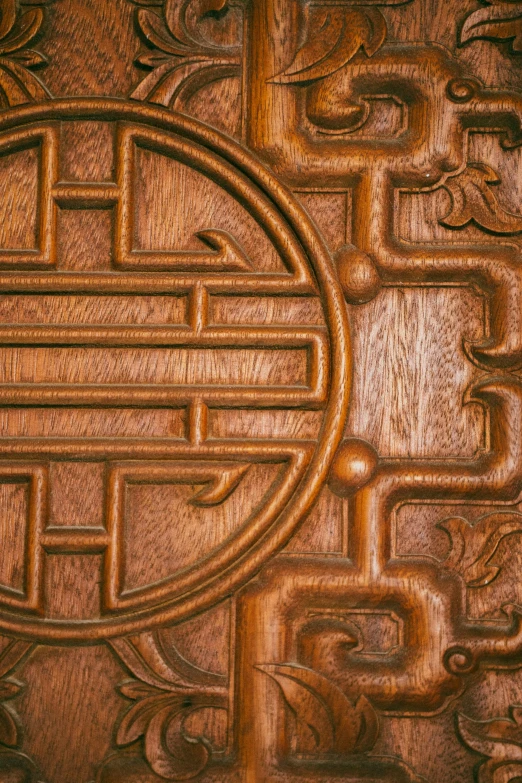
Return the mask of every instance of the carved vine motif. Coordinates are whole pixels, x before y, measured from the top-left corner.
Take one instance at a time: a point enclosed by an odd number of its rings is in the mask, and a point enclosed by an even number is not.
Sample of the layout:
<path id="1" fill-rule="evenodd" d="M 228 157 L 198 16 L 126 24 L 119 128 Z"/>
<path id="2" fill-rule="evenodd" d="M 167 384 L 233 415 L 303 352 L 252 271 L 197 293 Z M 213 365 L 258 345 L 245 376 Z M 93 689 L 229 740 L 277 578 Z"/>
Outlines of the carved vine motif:
<path id="1" fill-rule="evenodd" d="M 488 5 L 470 13 L 466 18 L 459 35 L 459 46 L 478 39 L 485 39 L 498 42 L 509 41 L 511 51 L 519 55 L 522 51 L 522 4 L 518 2 L 498 0 L 482 0 Z"/>
<path id="2" fill-rule="evenodd" d="M 483 516 L 473 524 L 461 517 L 453 517 L 442 521 L 436 526 L 448 533 L 451 543 L 451 549 L 444 563 L 445 567 L 455 570 L 461 575 L 468 587 L 483 587 L 493 582 L 500 572 L 500 567 L 491 563 L 501 543 L 507 537 L 522 532 L 522 513 L 499 512 Z"/>
<path id="3" fill-rule="evenodd" d="M 120 694 L 134 702 L 123 716 L 117 728 L 116 737 L 116 746 L 123 747 L 142 740 L 146 761 L 153 772 L 166 780 L 184 780 L 197 776 L 208 764 L 211 754 L 210 743 L 203 737 L 196 739 L 187 736 L 184 727 L 185 720 L 192 713 L 203 708 L 228 709 L 228 690 L 225 677 L 197 669 L 180 657 L 174 649 L 164 646 L 160 633 L 148 633 L 132 639 L 117 639 L 110 642 L 112 649 L 135 678 L 120 684 Z"/>
<path id="4" fill-rule="evenodd" d="M 229 8 L 229 0 L 163 0 L 132 0 L 142 7 L 137 10 L 136 19 L 138 27 L 150 50 L 136 58 L 136 63 L 144 68 L 153 70 L 135 88 L 130 97 L 136 100 L 147 101 L 176 109 L 204 84 L 223 78 L 240 74 L 240 46 L 222 46 L 211 43 L 201 37 L 194 20 L 200 21 L 209 16 L 225 16 Z M 194 13 L 189 15 L 189 6 Z M 146 6 L 158 7 L 153 9 Z"/>
<path id="5" fill-rule="evenodd" d="M 497 718 L 487 721 L 476 721 L 462 714 L 457 715 L 458 733 L 467 746 L 488 759 L 481 764 L 479 770 L 479 777 L 480 783 L 508 783 L 520 780 L 522 773 L 522 706 L 514 705 L 509 708 L 509 718 Z"/>
<path id="6" fill-rule="evenodd" d="M 516 234 L 522 231 L 522 216 L 507 211 L 500 205 L 490 185 L 499 183 L 500 179 L 494 170 L 485 163 L 470 163 L 461 171 L 457 174 L 446 178 L 441 186 L 450 194 L 451 206 L 449 213 L 438 221 L 447 228 L 462 228 L 473 222 L 480 228 L 495 234 Z"/>
<path id="7" fill-rule="evenodd" d="M 48 90 L 30 69 L 39 67 L 46 64 L 46 59 L 42 54 L 29 47 L 39 34 L 44 18 L 44 11 L 42 7 L 32 7 L 27 10 L 22 10 L 24 6 L 35 4 L 29 0 L 19 2 L 15 0 L 0 0 L 0 101 L 5 108 L 43 100 L 51 96 Z M 36 6 L 42 6 L 47 0 L 41 0 Z"/>
<path id="8" fill-rule="evenodd" d="M 372 705 L 362 694 L 354 705 L 339 688 L 321 674 L 308 668 L 294 664 L 266 664 L 255 667 L 277 682 L 288 706 L 294 714 L 299 725 L 312 740 L 317 753 L 333 753 L 345 756 L 355 753 L 365 753 L 373 748 L 379 732 L 379 724 L 377 715 Z"/>

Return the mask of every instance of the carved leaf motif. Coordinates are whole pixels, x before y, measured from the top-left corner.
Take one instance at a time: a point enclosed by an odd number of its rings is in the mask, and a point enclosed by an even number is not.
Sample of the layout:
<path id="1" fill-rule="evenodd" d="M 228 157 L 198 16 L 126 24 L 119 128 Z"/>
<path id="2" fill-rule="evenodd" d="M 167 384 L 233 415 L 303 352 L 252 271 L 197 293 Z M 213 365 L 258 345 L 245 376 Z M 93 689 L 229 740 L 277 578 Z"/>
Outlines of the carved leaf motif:
<path id="1" fill-rule="evenodd" d="M 8 680 L 2 680 L 0 683 L 0 700 L 4 701 L 15 697 L 21 690 L 21 685 L 15 682 Z"/>
<path id="2" fill-rule="evenodd" d="M 153 69 L 136 87 L 130 97 L 136 100 L 146 101 L 173 108 L 181 101 L 209 82 L 237 74 L 240 63 L 240 49 L 235 46 L 218 46 L 198 39 L 196 31 L 186 21 L 187 8 L 191 1 L 171 3 L 167 1 L 160 13 L 145 7 L 137 10 L 137 23 L 148 45 L 157 51 L 143 53 L 135 60 L 139 65 Z M 226 13 L 229 0 L 199 0 L 196 17 L 200 19 L 211 13 Z M 146 1 L 139 4 L 148 6 L 157 4 Z"/>
<path id="3" fill-rule="evenodd" d="M 319 673 L 305 667 L 293 664 L 268 664 L 255 667 L 276 681 L 280 688 L 289 707 L 295 715 L 297 720 L 313 738 L 317 751 L 324 753 L 336 753 L 344 755 L 370 750 L 375 743 L 378 733 L 378 719 L 374 709 L 368 700 L 362 695 L 354 706 L 339 688 Z"/>
<path id="4" fill-rule="evenodd" d="M 14 26 L 16 19 L 16 0 L 4 0 L 0 5 L 0 40 L 7 36 Z"/>
<path id="5" fill-rule="evenodd" d="M 22 661 L 24 657 L 28 655 L 33 646 L 30 642 L 26 642 L 21 640 L 17 640 L 11 642 L 3 651 L 0 655 L 0 677 L 4 677 L 13 671 L 18 664 Z M 11 691 L 10 687 L 7 691 Z"/>
<path id="6" fill-rule="evenodd" d="M 210 754 L 206 742 L 193 740 L 184 734 L 183 723 L 189 712 L 206 705 L 186 698 L 181 694 L 175 695 L 152 696 L 136 702 L 124 716 L 120 724 L 116 737 L 117 745 L 124 746 L 132 743 L 144 736 L 145 754 L 151 768 L 155 773 L 168 780 L 181 780 L 196 776 L 203 770 L 209 759 Z M 190 707 L 185 706 L 189 702 Z"/>
<path id="7" fill-rule="evenodd" d="M 118 745 L 127 745 L 135 741 L 147 731 L 148 725 L 156 713 L 164 707 L 168 706 L 175 708 L 179 707 L 181 699 L 177 696 L 161 694 L 140 699 L 136 704 L 132 706 L 124 716 L 118 728 L 116 736 L 116 741 Z"/>
<path id="8" fill-rule="evenodd" d="M 49 97 L 49 92 L 35 75 L 30 72 L 28 68 L 37 67 L 46 63 L 45 58 L 39 52 L 24 49 L 38 34 L 44 19 L 44 13 L 42 8 L 32 8 L 24 13 L 18 18 L 16 0 L 0 0 L 0 88 L 9 106 L 14 106 L 34 101 L 44 100 Z"/>
<path id="9" fill-rule="evenodd" d="M 49 93 L 39 80 L 24 67 L 13 60 L 0 57 L 0 88 L 5 95 L 9 106 L 16 106 L 22 104 L 43 100 L 49 97 Z"/>
<path id="10" fill-rule="evenodd" d="M 161 689 L 149 685 L 145 683 L 130 680 L 130 681 L 121 683 L 119 689 L 122 695 L 133 700 L 143 699 L 152 695 L 161 695 L 162 693 Z"/>
<path id="11" fill-rule="evenodd" d="M 142 683 L 157 689 L 161 692 L 176 690 L 178 686 L 188 685 L 183 678 L 169 666 L 158 645 L 154 634 L 146 633 L 141 635 L 137 641 L 129 639 L 115 639 L 111 641 L 111 646 L 120 659 L 136 678 Z M 128 682 L 123 685 L 128 686 Z"/>
<path id="12" fill-rule="evenodd" d="M 182 57 L 187 55 L 190 50 L 188 46 L 175 38 L 171 33 L 162 17 L 153 11 L 146 9 L 139 9 L 137 16 L 138 24 L 142 32 L 148 43 L 164 52 L 168 54 Z"/>
<path id="13" fill-rule="evenodd" d="M 166 706 L 155 714 L 150 722 L 145 738 L 145 752 L 152 769 L 162 777 L 168 780 L 180 780 L 195 777 L 205 768 L 209 760 L 210 752 L 208 744 L 204 739 L 194 740 L 185 736 L 183 732 L 183 722 L 188 711 L 184 709 L 172 710 L 170 706 Z M 168 745 L 165 739 L 168 731 Z"/>
<path id="14" fill-rule="evenodd" d="M 16 52 L 11 55 L 11 58 L 18 62 L 26 68 L 30 67 L 34 67 L 45 64 L 47 62 L 44 56 L 38 52 L 30 49 L 27 49 L 22 51 Z"/>
<path id="15" fill-rule="evenodd" d="M 490 184 L 498 184 L 500 180 L 495 171 L 490 167 L 482 163 L 469 163 L 465 169 L 456 175 L 447 178 L 442 186 L 449 193 L 451 200 L 451 208 L 448 214 L 438 221 L 443 225 L 450 228 L 461 228 L 473 221 L 481 228 L 496 234 L 515 234 L 522 231 L 522 216 L 507 211 L 499 204 L 495 195 L 490 188 Z"/>
<path id="16" fill-rule="evenodd" d="M 22 15 L 19 25 L 7 39 L 2 43 L 0 43 L 0 54 L 5 55 L 21 49 L 29 43 L 35 36 L 38 32 L 43 21 L 43 10 L 39 8 L 35 8 L 28 11 Z"/>
<path id="17" fill-rule="evenodd" d="M 0 743 L 9 747 L 15 747 L 18 743 L 19 728 L 14 716 L 6 705 L 2 704 L 0 706 Z"/>
<path id="18" fill-rule="evenodd" d="M 436 526 L 448 533 L 451 543 L 451 549 L 445 561 L 445 567 L 456 570 L 461 575 L 469 587 L 482 587 L 489 584 L 499 575 L 500 568 L 490 563 L 503 539 L 517 533 L 522 533 L 522 514 L 514 512 L 500 512 L 484 516 L 472 524 L 462 517 L 454 517 L 443 520 Z"/>
<path id="19" fill-rule="evenodd" d="M 460 45 L 478 39 L 503 40 L 510 40 L 512 50 L 517 53 L 522 51 L 522 7 L 520 3 L 514 5 L 508 2 L 500 2 L 477 10 L 473 12 L 466 18 L 460 34 Z"/>
<path id="20" fill-rule="evenodd" d="M 458 714 L 458 732 L 468 747 L 483 755 L 502 763 L 509 761 L 522 761 L 522 706 L 511 706 L 509 718 L 500 718 L 487 721 L 476 721 L 462 714 Z M 518 774 L 522 774 L 522 764 L 518 765 Z"/>
<path id="21" fill-rule="evenodd" d="M 338 70 L 350 61 L 359 50 L 363 49 L 369 58 L 384 44 L 387 32 L 386 23 L 381 11 L 371 8 L 352 8 L 329 6 L 313 6 L 310 10 L 307 39 L 286 70 L 272 79 L 274 83 L 287 84 L 311 82 L 324 78 Z"/>
<path id="22" fill-rule="evenodd" d="M 197 60 L 175 60 L 164 55 L 152 56 L 148 54 L 137 59 L 142 64 L 155 69 L 150 74 L 144 78 L 132 93 L 131 97 L 136 100 L 147 101 L 161 105 L 174 107 L 182 89 L 192 76 L 198 74 L 207 61 Z"/>
<path id="23" fill-rule="evenodd" d="M 0 744 L 10 747 L 17 747 L 19 740 L 19 728 L 15 714 L 4 702 L 17 696 L 23 688 L 20 684 L 8 679 L 0 679 Z M 4 678 L 7 674 L 12 673 L 18 664 L 28 655 L 32 648 L 33 644 L 22 641 L 12 641 L 4 650 L 0 656 L 0 677 Z"/>
<path id="24" fill-rule="evenodd" d="M 121 719 L 116 734 L 116 745 L 127 746 L 143 738 L 145 756 L 153 772 L 167 780 L 183 780 L 197 776 L 207 764 L 210 756 L 209 745 L 204 738 L 194 739 L 186 736 L 183 725 L 186 718 L 193 711 L 205 707 L 226 708 L 228 703 L 228 689 L 219 676 L 209 674 L 210 684 L 203 686 L 198 682 L 191 682 L 173 668 L 172 660 L 176 660 L 176 654 L 168 657 L 158 634 L 147 633 L 132 639 L 114 639 L 110 644 L 120 659 L 138 679 L 124 682 L 120 686 L 121 694 L 134 702 Z"/>

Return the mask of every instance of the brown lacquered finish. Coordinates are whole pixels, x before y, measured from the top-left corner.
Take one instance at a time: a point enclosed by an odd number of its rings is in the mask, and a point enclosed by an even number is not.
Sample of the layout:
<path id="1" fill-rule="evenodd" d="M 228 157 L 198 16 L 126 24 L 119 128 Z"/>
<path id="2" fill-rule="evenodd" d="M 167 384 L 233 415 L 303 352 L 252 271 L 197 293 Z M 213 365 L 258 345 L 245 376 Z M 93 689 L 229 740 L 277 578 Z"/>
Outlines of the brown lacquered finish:
<path id="1" fill-rule="evenodd" d="M 522 779 L 522 244 L 522 3 L 504 0 L 0 0 L 0 783 L 363 783 L 514 783 Z"/>

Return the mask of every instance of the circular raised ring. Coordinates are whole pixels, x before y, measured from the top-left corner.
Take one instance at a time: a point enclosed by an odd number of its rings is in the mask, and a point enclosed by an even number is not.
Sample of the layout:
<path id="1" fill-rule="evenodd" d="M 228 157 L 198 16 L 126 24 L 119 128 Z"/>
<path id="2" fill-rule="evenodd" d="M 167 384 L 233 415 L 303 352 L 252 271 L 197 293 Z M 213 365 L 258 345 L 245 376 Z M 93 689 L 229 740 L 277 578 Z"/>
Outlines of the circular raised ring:
<path id="1" fill-rule="evenodd" d="M 23 610 L 7 605 L 0 594 L 0 631 L 54 643 L 91 643 L 115 636 L 138 632 L 162 623 L 181 620 L 217 602 L 247 581 L 289 538 L 316 498 L 327 477 L 330 466 L 342 436 L 349 399 L 351 368 L 349 332 L 344 298 L 329 254 L 317 229 L 291 193 L 247 150 L 231 139 L 195 120 L 159 108 L 113 99 L 54 99 L 38 106 L 26 106 L 7 111 L 0 117 L 0 143 L 3 134 L 14 129 L 20 138 L 39 125 L 48 126 L 65 121 L 96 120 L 131 128 L 137 133 L 160 134 L 184 163 L 214 180 L 248 210 L 287 265 L 307 269 L 308 283 L 316 290 L 305 295 L 317 297 L 324 315 L 326 352 L 322 368 L 324 394 L 314 405 L 322 414 L 320 434 L 307 453 L 296 451 L 297 456 L 285 475 L 284 492 L 276 496 L 225 544 L 160 588 L 138 600 L 102 611 L 100 617 L 63 620 L 47 616 L 45 610 Z M 188 444 L 171 453 L 170 460 L 180 464 L 184 459 L 220 460 L 228 447 L 230 459 L 238 459 L 233 444 L 216 446 L 211 441 L 194 448 Z M 45 463 L 47 445 L 42 441 L 39 454 L 29 455 L 27 461 Z M 263 454 L 263 448 L 251 444 L 252 460 L 274 459 Z M 105 575 L 110 572 L 111 564 L 105 566 Z"/>

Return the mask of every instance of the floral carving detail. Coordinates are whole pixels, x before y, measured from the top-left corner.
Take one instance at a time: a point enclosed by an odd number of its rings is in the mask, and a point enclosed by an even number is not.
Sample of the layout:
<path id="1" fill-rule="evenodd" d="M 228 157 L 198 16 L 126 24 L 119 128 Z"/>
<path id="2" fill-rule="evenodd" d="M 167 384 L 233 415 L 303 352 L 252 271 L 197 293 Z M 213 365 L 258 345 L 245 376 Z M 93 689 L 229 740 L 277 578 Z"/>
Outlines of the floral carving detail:
<path id="1" fill-rule="evenodd" d="M 143 67 L 152 70 L 136 87 L 130 97 L 136 100 L 147 101 L 176 109 L 201 87 L 210 82 L 240 73 L 241 51 L 239 45 L 223 46 L 210 43 L 199 36 L 195 21 L 210 16 L 223 17 L 229 9 L 228 0 L 166 0 L 162 3 L 155 0 L 133 0 L 141 6 L 158 6 L 157 10 L 145 7 L 137 9 L 137 24 L 150 50 L 139 56 L 136 62 Z M 188 14 L 190 5 L 192 13 Z"/>
<path id="2" fill-rule="evenodd" d="M 290 65 L 281 73 L 273 78 L 273 83 L 286 84 L 311 83 L 334 73 L 348 63 L 360 49 L 370 58 L 382 45 L 386 39 L 387 29 L 384 15 L 376 8 L 312 5 L 309 11 L 308 26 L 308 35 L 303 45 L 298 51 Z"/>
<path id="3" fill-rule="evenodd" d="M 34 7 L 22 12 L 17 0 L 0 0 L 0 92 L 4 106 L 10 107 L 31 102 L 44 100 L 51 96 L 42 82 L 28 69 L 45 65 L 47 60 L 42 54 L 28 47 L 38 35 L 44 19 L 44 10 L 40 7 Z M 27 4 L 22 2 L 21 6 Z"/>
<path id="4" fill-rule="evenodd" d="M 22 660 L 31 651 L 32 643 L 17 640 L 9 643 L 0 656 L 0 746 L 6 746 L 10 748 L 18 747 L 20 740 L 20 730 L 17 718 L 10 705 L 5 703 L 18 695 L 21 691 L 23 686 L 19 683 L 6 677 L 13 672 Z"/>
<path id="5" fill-rule="evenodd" d="M 507 211 L 500 205 L 490 185 L 499 183 L 500 179 L 494 170 L 486 164 L 480 163 L 468 163 L 465 169 L 454 175 L 447 177 L 441 185 L 451 197 L 451 207 L 449 213 L 438 221 L 444 226 L 450 228 L 461 228 L 473 222 L 481 228 L 495 234 L 514 234 L 522 232 L 522 216 Z"/>
<path id="6" fill-rule="evenodd" d="M 117 639 L 110 642 L 115 653 L 136 679 L 126 681 L 119 686 L 123 696 L 133 701 L 132 705 L 122 717 L 116 732 L 116 745 L 127 746 L 142 739 L 146 759 L 153 772 L 167 780 L 184 780 L 197 776 L 206 766 L 210 758 L 211 749 L 207 740 L 202 737 L 195 739 L 185 733 L 184 722 L 192 712 L 204 708 L 228 709 L 228 688 L 224 677 L 198 669 L 180 657 L 173 648 L 167 650 L 159 633 L 148 633 L 132 639 Z"/>
<path id="7" fill-rule="evenodd" d="M 444 563 L 445 567 L 455 570 L 461 575 L 468 587 L 482 587 L 491 583 L 499 574 L 500 568 L 491 562 L 503 539 L 517 533 L 522 533 L 522 514 L 514 512 L 500 512 L 485 515 L 472 524 L 462 517 L 451 517 L 440 522 L 437 526 L 448 534 L 451 542 L 451 549 Z"/>
<path id="8" fill-rule="evenodd" d="M 379 728 L 378 717 L 372 705 L 364 696 L 360 696 L 355 706 L 338 687 L 316 671 L 294 664 L 268 664 L 255 667 L 277 682 L 289 707 L 295 715 L 300 727 L 312 740 L 317 753 L 333 753 L 345 756 L 355 753 L 363 753 L 371 750 L 377 739 Z"/>
<path id="9" fill-rule="evenodd" d="M 22 738 L 22 732 L 18 716 L 8 702 L 20 694 L 24 686 L 15 680 L 9 678 L 20 664 L 30 653 L 34 647 L 32 643 L 20 640 L 10 640 L 0 654 L 0 768 L 2 772 L 2 780 L 24 781 L 24 783 L 43 783 L 36 766 L 30 758 L 19 750 Z"/>
<path id="10" fill-rule="evenodd" d="M 522 53 L 522 3 L 497 0 L 487 0 L 487 7 L 478 9 L 467 16 L 460 33 L 459 43 L 461 45 L 477 39 L 485 39 L 497 41 L 511 41 L 511 51 L 518 53 Z"/>
<path id="11" fill-rule="evenodd" d="M 458 715 L 457 723 L 459 735 L 467 746 L 478 753 L 489 758 L 480 766 L 479 775 L 480 783 L 508 783 L 512 780 L 519 780 L 522 775 L 522 706 L 510 706 L 509 718 L 498 718 L 487 721 L 476 721 L 462 714 Z"/>

